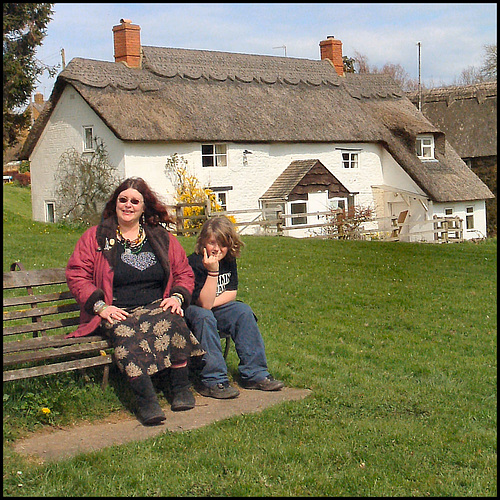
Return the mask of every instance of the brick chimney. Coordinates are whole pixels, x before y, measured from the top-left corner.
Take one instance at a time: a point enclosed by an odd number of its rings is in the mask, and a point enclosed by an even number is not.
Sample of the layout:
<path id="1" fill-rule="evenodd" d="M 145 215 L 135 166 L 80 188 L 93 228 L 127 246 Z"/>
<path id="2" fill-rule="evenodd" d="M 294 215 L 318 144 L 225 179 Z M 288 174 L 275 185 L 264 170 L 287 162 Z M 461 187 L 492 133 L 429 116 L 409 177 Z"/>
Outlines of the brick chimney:
<path id="1" fill-rule="evenodd" d="M 131 20 L 125 19 L 121 19 L 120 24 L 112 28 L 114 39 L 114 52 L 115 62 L 124 62 L 128 67 L 135 68 L 139 68 L 141 65 L 141 54 L 140 31 L 140 26 L 131 24 Z"/>
<path id="2" fill-rule="evenodd" d="M 44 103 L 44 96 L 42 93 L 38 92 L 34 94 L 34 103 L 37 104 L 43 105 Z"/>
<path id="3" fill-rule="evenodd" d="M 335 70 L 339 76 L 344 76 L 343 62 L 342 49 L 342 43 L 340 40 L 336 40 L 333 36 L 328 36 L 327 39 L 320 42 L 320 50 L 321 60 L 326 59 L 330 60 L 334 66 Z"/>

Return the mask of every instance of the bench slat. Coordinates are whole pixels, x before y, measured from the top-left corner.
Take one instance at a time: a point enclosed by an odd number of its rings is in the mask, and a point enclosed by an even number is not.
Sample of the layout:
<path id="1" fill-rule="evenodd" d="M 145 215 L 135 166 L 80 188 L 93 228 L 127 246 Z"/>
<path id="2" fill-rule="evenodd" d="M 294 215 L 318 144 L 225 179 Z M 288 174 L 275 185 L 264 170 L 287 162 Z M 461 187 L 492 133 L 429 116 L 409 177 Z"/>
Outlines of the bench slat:
<path id="1" fill-rule="evenodd" d="M 3 371 L 3 382 L 22 379 L 69 371 L 96 366 L 112 364 L 112 355 L 100 356 L 96 357 L 88 358 L 41 366 L 23 369 Z"/>
<path id="2" fill-rule="evenodd" d="M 36 308 L 11 311 L 4 312 L 3 317 L 3 321 L 15 320 L 19 319 L 34 318 L 44 316 L 59 314 L 70 312 L 79 311 L 80 309 L 79 307 L 75 302 L 70 304 L 66 304 Z"/>
<path id="3" fill-rule="evenodd" d="M 5 297 L 3 300 L 3 307 L 8 307 L 15 306 L 36 304 L 48 302 L 55 301 L 70 299 L 74 299 L 72 293 L 68 291 L 60 291 L 62 292 L 57 292 L 40 295 L 29 295 L 13 297 Z"/>
<path id="4" fill-rule="evenodd" d="M 52 268 L 52 269 L 21 271 L 9 271 L 3 273 L 3 290 L 19 288 L 59 284 L 66 284 L 65 272 L 65 268 Z"/>
<path id="5" fill-rule="evenodd" d="M 67 338 L 63 335 L 53 335 L 51 336 L 41 337 L 4 342 L 3 347 L 3 353 L 6 354 L 15 353 L 28 350 L 42 349 L 79 344 L 86 344 L 103 342 L 103 341 L 107 343 L 108 347 L 112 347 L 110 341 L 100 336 L 96 335 L 80 337 Z"/>
<path id="6" fill-rule="evenodd" d="M 79 355 L 89 353 L 95 353 L 110 347 L 107 341 L 104 340 L 99 342 L 83 344 L 75 344 L 58 348 L 51 349 L 37 350 L 35 351 L 31 350 L 14 354 L 6 355 L 3 360 L 4 366 L 10 366 L 21 363 L 28 362 L 36 362 L 64 357 L 69 357 L 73 355 Z"/>
<path id="7" fill-rule="evenodd" d="M 19 325 L 7 327 L 4 327 L 3 332 L 4 337 L 17 334 L 21 334 L 39 332 L 45 332 L 49 330 L 53 330 L 58 328 L 62 328 L 72 326 L 77 326 L 79 323 L 79 317 L 72 317 L 70 318 L 65 318 L 58 320 L 54 321 L 36 322 L 23 325 Z"/>

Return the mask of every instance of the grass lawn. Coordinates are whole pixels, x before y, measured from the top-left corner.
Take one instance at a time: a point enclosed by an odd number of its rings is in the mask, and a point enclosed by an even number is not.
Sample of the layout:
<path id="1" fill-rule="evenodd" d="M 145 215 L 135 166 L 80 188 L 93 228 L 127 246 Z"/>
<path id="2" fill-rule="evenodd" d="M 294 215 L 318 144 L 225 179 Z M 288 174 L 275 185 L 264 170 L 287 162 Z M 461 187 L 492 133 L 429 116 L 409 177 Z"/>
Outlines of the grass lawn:
<path id="1" fill-rule="evenodd" d="M 284 403 L 258 413 L 238 416 L 195 430 L 178 433 L 168 432 L 147 441 L 125 444 L 51 464 L 39 464 L 13 452 L 13 440 L 48 425 L 63 425 L 102 418 L 124 408 L 121 375 L 112 370 L 112 382 L 104 392 L 99 388 L 101 370 L 87 370 L 88 378 L 75 373 L 4 384 L 4 437 L 3 494 L 9 496 L 497 496 L 497 251 L 496 238 L 484 242 L 441 245 L 395 242 L 344 241 L 248 236 L 239 265 L 239 298 L 250 304 L 258 317 L 271 373 L 289 386 L 312 389 L 312 395 L 304 400 Z M 12 261 L 21 259 L 27 268 L 64 267 L 82 230 L 32 222 L 29 189 L 4 185 L 4 272 Z M 232 375 L 237 374 L 237 360 L 233 348 L 227 361 Z M 193 238 L 178 238 L 189 254 L 195 245 Z M 51 409 L 49 417 L 39 411 L 45 406 Z"/>

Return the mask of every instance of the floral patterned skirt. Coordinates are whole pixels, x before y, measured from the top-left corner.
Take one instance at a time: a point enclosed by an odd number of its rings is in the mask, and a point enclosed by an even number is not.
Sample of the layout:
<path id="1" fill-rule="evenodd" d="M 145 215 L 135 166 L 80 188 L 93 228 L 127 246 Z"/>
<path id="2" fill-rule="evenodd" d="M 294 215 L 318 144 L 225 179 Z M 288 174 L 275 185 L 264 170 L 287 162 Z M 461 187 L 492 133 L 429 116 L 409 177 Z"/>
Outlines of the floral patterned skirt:
<path id="1" fill-rule="evenodd" d="M 117 366 L 127 377 L 132 378 L 144 374 L 153 375 L 175 364 L 182 363 L 191 357 L 202 356 L 205 352 L 187 326 L 183 317 L 172 313 L 170 309 L 164 311 L 159 305 L 162 300 L 158 300 L 153 303 L 127 310 L 131 314 L 126 319 L 118 323 L 112 324 L 104 321 L 102 331 L 111 341 L 114 348 L 114 356 Z"/>

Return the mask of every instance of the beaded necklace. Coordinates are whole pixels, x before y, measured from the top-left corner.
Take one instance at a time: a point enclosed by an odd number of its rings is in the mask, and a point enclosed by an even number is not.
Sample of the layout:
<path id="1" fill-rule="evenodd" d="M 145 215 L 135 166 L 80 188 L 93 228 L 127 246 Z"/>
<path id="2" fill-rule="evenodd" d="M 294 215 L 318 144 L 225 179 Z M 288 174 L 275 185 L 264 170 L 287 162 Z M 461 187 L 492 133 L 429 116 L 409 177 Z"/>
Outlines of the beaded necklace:
<path id="1" fill-rule="evenodd" d="M 125 253 L 129 254 L 131 253 L 136 254 L 140 252 L 146 240 L 145 232 L 142 225 L 139 225 L 139 233 L 137 238 L 133 240 L 126 239 L 122 234 L 120 226 L 117 227 L 117 238 L 124 247 L 125 249 Z"/>

